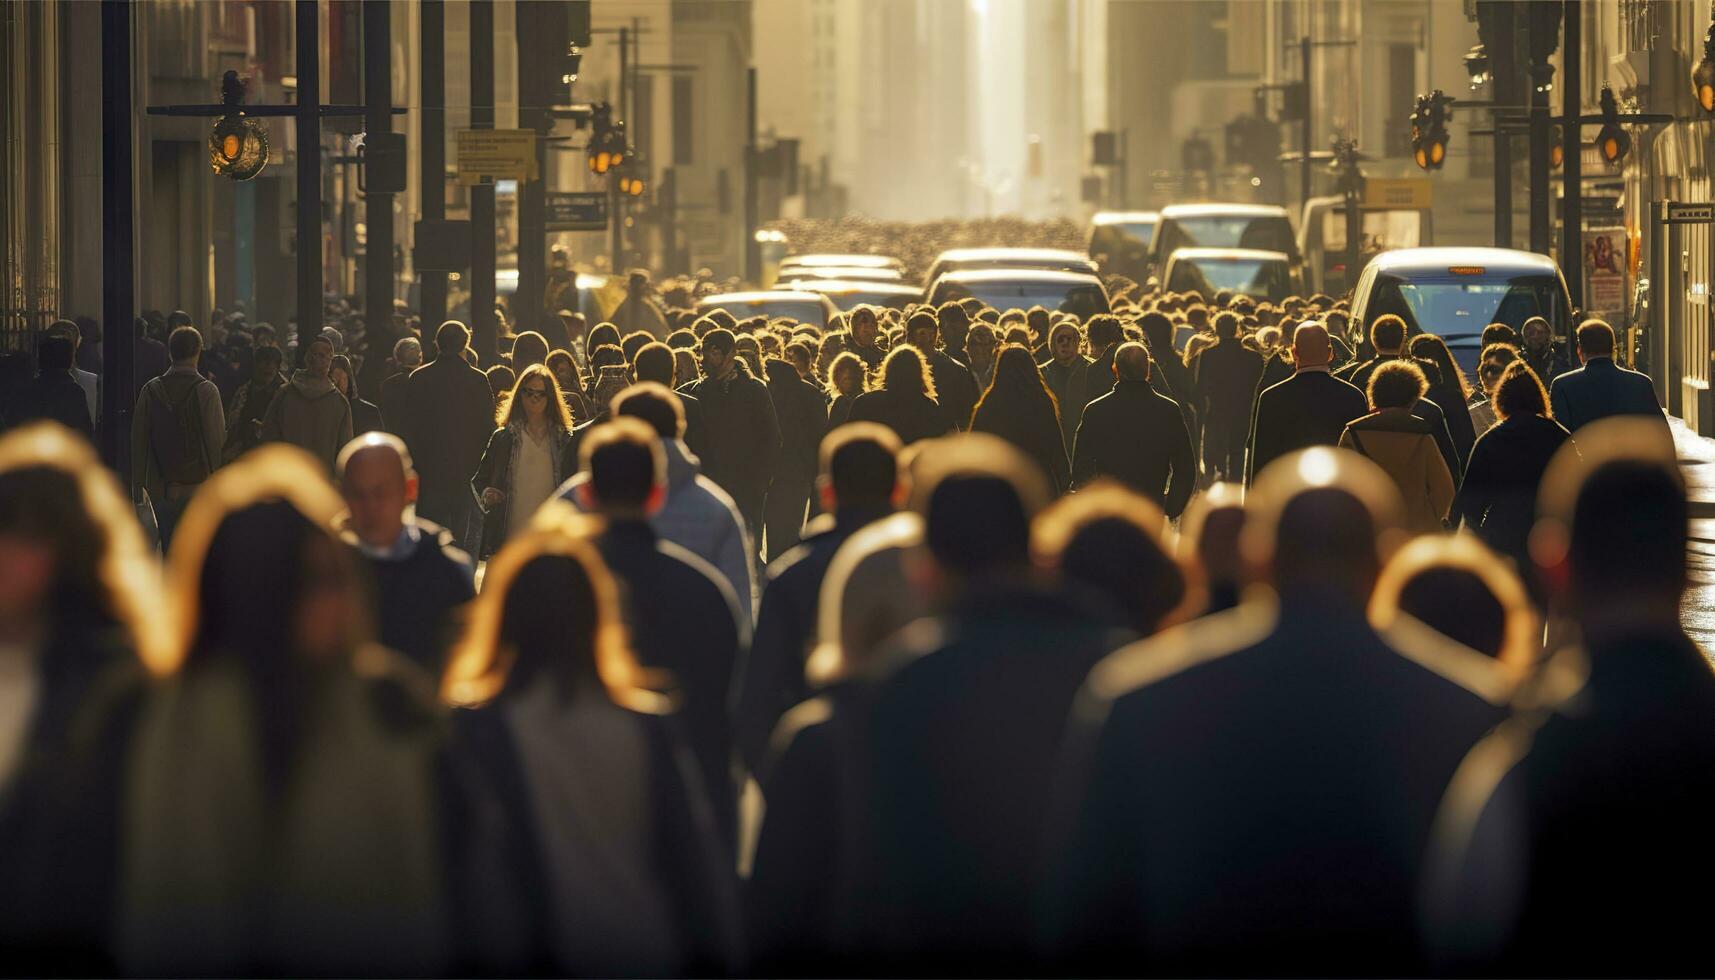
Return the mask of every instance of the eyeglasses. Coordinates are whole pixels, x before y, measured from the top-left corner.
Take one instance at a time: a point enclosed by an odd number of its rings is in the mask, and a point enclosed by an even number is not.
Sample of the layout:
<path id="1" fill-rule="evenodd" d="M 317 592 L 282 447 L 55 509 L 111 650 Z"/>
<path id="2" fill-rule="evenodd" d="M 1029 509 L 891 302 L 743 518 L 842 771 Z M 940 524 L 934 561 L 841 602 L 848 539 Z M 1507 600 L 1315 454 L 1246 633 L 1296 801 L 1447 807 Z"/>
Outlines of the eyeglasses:
<path id="1" fill-rule="evenodd" d="M 536 387 L 523 389 L 523 394 L 527 397 L 535 399 L 545 399 L 548 395 L 546 388 Z"/>

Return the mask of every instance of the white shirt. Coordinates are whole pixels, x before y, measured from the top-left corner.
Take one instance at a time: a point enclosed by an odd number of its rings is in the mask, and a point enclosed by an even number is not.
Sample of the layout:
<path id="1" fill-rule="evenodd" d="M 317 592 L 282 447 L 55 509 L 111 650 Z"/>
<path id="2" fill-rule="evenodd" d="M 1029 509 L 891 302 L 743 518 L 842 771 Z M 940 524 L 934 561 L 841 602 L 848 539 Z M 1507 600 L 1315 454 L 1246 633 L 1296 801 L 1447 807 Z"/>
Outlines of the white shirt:
<path id="1" fill-rule="evenodd" d="M 24 753 L 29 729 L 40 693 L 40 680 L 34 647 L 15 643 L 0 643 L 0 787 L 9 783 Z"/>
<path id="2" fill-rule="evenodd" d="M 552 436 L 546 431 L 539 440 L 532 436 L 527 429 L 521 429 L 516 448 L 517 457 L 513 462 L 513 486 L 510 492 L 508 516 L 507 538 L 512 537 L 527 527 L 536 510 L 554 493 L 557 485 L 549 441 Z"/>

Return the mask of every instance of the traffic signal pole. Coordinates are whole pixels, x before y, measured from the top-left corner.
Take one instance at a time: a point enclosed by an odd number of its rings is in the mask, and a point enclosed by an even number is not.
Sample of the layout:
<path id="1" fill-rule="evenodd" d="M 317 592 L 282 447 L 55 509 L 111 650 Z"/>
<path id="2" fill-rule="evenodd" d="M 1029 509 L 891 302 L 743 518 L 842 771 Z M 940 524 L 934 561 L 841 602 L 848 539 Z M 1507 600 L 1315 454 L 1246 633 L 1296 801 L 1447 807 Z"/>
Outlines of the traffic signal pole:
<path id="1" fill-rule="evenodd" d="M 420 40 L 421 62 L 420 93 L 422 112 L 420 159 L 420 209 L 423 222 L 439 222 L 445 219 L 445 57 L 445 0 L 424 0 L 420 12 Z M 423 332 L 428 335 L 447 319 L 447 274 L 443 271 L 418 271 L 420 279 L 420 306 Z"/>
<path id="2" fill-rule="evenodd" d="M 320 52 L 319 0 L 295 0 L 295 37 L 297 80 L 297 110 L 295 114 L 297 145 L 297 197 L 296 222 L 298 359 L 302 359 L 313 339 L 321 334 L 323 310 L 322 281 L 321 189 Z"/>
<path id="3" fill-rule="evenodd" d="M 1563 145 L 1562 216 L 1560 266 L 1569 291 L 1571 304 L 1574 309 L 1583 308 L 1583 279 L 1581 139 L 1582 92 L 1581 65 L 1581 3 L 1569 2 L 1564 5 L 1563 21 L 1562 96 L 1562 141 Z"/>
<path id="4" fill-rule="evenodd" d="M 469 192 L 472 245 L 471 256 L 470 321 L 475 349 L 484 368 L 496 363 L 498 335 L 495 310 L 496 246 L 495 188 L 491 182 L 472 185 Z M 494 0 L 469 0 L 471 125 L 473 129 L 494 129 Z"/>
<path id="5" fill-rule="evenodd" d="M 1311 68 L 1312 40 L 1306 34 L 1300 41 L 1301 72 L 1304 90 L 1301 126 L 1301 145 L 1300 204 L 1301 208 L 1308 203 L 1311 195 L 1312 177 L 1311 166 L 1312 120 L 1313 110 Z"/>
<path id="6" fill-rule="evenodd" d="M 394 332 L 392 321 L 395 289 L 393 193 L 377 191 L 372 185 L 365 193 L 365 279 L 366 335 L 369 341 L 368 359 L 381 360 L 390 355 Z M 392 133 L 391 100 L 392 95 L 390 3 L 366 3 L 362 8 L 363 68 L 366 113 L 365 126 L 367 134 Z"/>

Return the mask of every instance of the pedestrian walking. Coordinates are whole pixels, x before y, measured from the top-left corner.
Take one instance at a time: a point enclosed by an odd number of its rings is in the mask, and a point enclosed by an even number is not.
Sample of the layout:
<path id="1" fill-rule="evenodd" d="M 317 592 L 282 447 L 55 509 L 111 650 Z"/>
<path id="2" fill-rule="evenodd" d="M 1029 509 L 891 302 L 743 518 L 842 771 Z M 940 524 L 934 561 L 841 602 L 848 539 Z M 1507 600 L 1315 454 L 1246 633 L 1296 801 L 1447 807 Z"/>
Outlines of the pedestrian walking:
<path id="1" fill-rule="evenodd" d="M 691 385 L 688 393 L 699 401 L 706 424 L 706 451 L 700 454 L 704 472 L 730 495 L 740 510 L 753 544 L 761 544 L 764 508 L 769 478 L 781 448 L 781 433 L 776 412 L 765 385 L 756 379 L 736 354 L 737 342 L 732 332 L 719 327 L 706 332 L 699 343 L 703 377 Z"/>
<path id="2" fill-rule="evenodd" d="M 1095 394 L 1097 386 L 1090 381 L 1091 361 L 1081 353 L 1082 335 L 1075 321 L 1060 321 L 1051 329 L 1048 344 L 1052 357 L 1040 363 L 1043 380 L 1055 399 L 1064 445 L 1072 446 L 1084 407 Z"/>
<path id="3" fill-rule="evenodd" d="M 38 373 L 22 396 L 21 421 L 36 420 L 54 421 L 93 441 L 95 435 L 93 421 L 85 391 L 71 372 L 75 369 L 73 342 L 58 336 L 43 336 L 37 348 Z"/>
<path id="4" fill-rule="evenodd" d="M 781 450 L 776 460 L 765 508 L 765 529 L 769 561 L 777 558 L 796 546 L 800 538 L 815 481 L 817 448 L 827 429 L 827 404 L 820 390 L 802 379 L 793 365 L 779 358 L 769 358 L 765 363 L 768 390 L 780 426 Z"/>
<path id="5" fill-rule="evenodd" d="M 377 405 L 360 397 L 356 388 L 356 376 L 353 372 L 350 359 L 344 354 L 334 355 L 329 373 L 329 379 L 335 388 L 347 401 L 351 409 L 353 436 L 375 431 L 381 431 L 383 427 L 382 416 Z"/>
<path id="6" fill-rule="evenodd" d="M 940 333 L 940 321 L 935 314 L 924 308 L 912 314 L 906 322 L 905 341 L 919 352 L 928 366 L 936 400 L 946 419 L 958 429 L 967 429 L 980 393 L 969 368 L 935 346 Z"/>
<path id="7" fill-rule="evenodd" d="M 1521 571 L 1530 569 L 1529 538 L 1536 516 L 1536 503 L 1543 477 L 1553 457 L 1570 438 L 1568 431 L 1553 418 L 1540 380 L 1522 359 L 1507 366 L 1495 388 L 1493 403 L 1500 421 L 1477 441 L 1469 468 L 1454 505 L 1455 516 Z"/>
<path id="8" fill-rule="evenodd" d="M 674 678 L 686 743 L 698 761 L 717 829 L 729 848 L 735 844 L 737 810 L 732 772 L 732 731 L 728 708 L 733 680 L 748 638 L 741 625 L 737 597 L 717 571 L 697 556 L 658 536 L 648 521 L 659 508 L 666 491 L 666 462 L 656 432 L 640 419 L 620 418 L 596 427 L 581 445 L 581 468 L 589 477 L 580 490 L 585 506 L 604 520 L 593 540 L 603 560 L 622 588 L 622 614 L 640 665 Z"/>
<path id="9" fill-rule="evenodd" d="M 462 359 L 471 339 L 467 326 L 451 319 L 436 329 L 436 359 L 411 373 L 407 389 L 405 423 L 401 433 L 411 451 L 420 479 L 418 513 L 424 518 L 453 532 L 460 542 L 468 542 L 467 525 L 474 504 L 469 485 L 494 427 L 495 410 L 492 396 L 483 373 Z"/>
<path id="10" fill-rule="evenodd" d="M 495 428 L 470 480 L 470 490 L 483 516 L 479 556 L 484 559 L 496 552 L 504 541 L 523 532 L 538 508 L 575 472 L 571 419 L 551 371 L 539 364 L 526 368 L 495 414 Z"/>
<path id="11" fill-rule="evenodd" d="M 1250 432 L 1246 474 L 1247 485 L 1273 461 L 1298 450 L 1318 445 L 1336 446 L 1348 423 L 1367 414 L 1366 395 L 1348 382 L 1329 374 L 1330 349 L 1326 327 L 1318 321 L 1307 321 L 1297 326 L 1293 336 L 1294 373 L 1291 378 L 1263 391 L 1258 397 Z"/>
<path id="12" fill-rule="evenodd" d="M 237 387 L 225 423 L 226 436 L 222 459 L 230 463 L 261 442 L 262 425 L 272 401 L 288 382 L 281 372 L 282 356 L 278 348 L 264 347 L 256 350 L 253 356 L 251 376 Z"/>
<path id="13" fill-rule="evenodd" d="M 1542 624 L 1518 574 L 1506 561 L 1471 535 L 1421 536 L 1395 553 L 1381 571 L 1370 605 L 1370 621 L 1380 632 L 1392 629 L 1405 615 L 1468 648 L 1493 658 L 1516 681 L 1526 680 L 1537 666 L 1541 648 Z"/>
<path id="14" fill-rule="evenodd" d="M 123 490 L 86 441 L 57 423 L 38 422 L 0 436 L 0 703 L 0 863 L 0 946 L 6 950 L 8 967 L 22 973 L 115 973 L 112 940 L 122 764 L 129 744 L 124 721 L 143 680 L 139 655 L 152 656 L 161 639 L 156 601 L 160 579 Z"/>
<path id="15" fill-rule="evenodd" d="M 1199 475 L 1188 434 L 1176 403 L 1154 391 L 1149 385 L 1150 361 L 1147 350 L 1140 342 L 1121 344 L 1112 362 L 1117 381 L 1113 390 L 1088 404 L 1075 437 L 1071 473 L 1074 486 L 1083 487 L 1102 477 L 1115 478 L 1163 508 L 1172 517 L 1180 516 Z"/>
<path id="16" fill-rule="evenodd" d="M 1614 361 L 1614 330 L 1605 321 L 1593 319 L 1584 322 L 1577 330 L 1577 349 L 1582 366 L 1553 380 L 1551 392 L 1554 415 L 1568 431 L 1575 434 L 1583 426 L 1607 417 L 1635 415 L 1662 420 L 1663 414 L 1648 376 L 1619 366 Z"/>
<path id="17" fill-rule="evenodd" d="M 855 400 L 866 392 L 866 372 L 863 362 L 857 355 L 846 350 L 836 355 L 831 362 L 827 371 L 826 392 L 831 401 L 829 407 L 829 429 L 835 428 L 849 421 L 850 413 Z"/>
<path id="18" fill-rule="evenodd" d="M 874 422 L 891 428 L 905 445 L 954 432 L 954 424 L 937 400 L 938 394 L 924 357 L 916 347 L 903 345 L 889 352 L 877 376 L 878 386 L 855 399 L 848 417 L 849 422 Z"/>
<path id="19" fill-rule="evenodd" d="M 1220 479 L 1238 480 L 1243 474 L 1246 436 L 1254 408 L 1257 385 L 1262 373 L 1263 356 L 1240 343 L 1241 323 L 1238 314 L 1224 310 L 1213 319 L 1214 343 L 1200 352 L 1190 364 L 1193 383 L 1201 398 L 1201 414 L 1204 430 L 1204 460 L 1213 478 L 1218 473 Z"/>
<path id="20" fill-rule="evenodd" d="M 442 683 L 443 695 L 455 705 L 452 753 L 456 769 L 493 816 L 471 828 L 471 864 L 480 883 L 463 936 L 476 972 L 497 974 L 654 975 L 727 974 L 739 964 L 735 885 L 715 831 L 698 768 L 672 728 L 672 699 L 655 690 L 625 641 L 615 581 L 574 517 L 565 517 L 513 539 L 491 562 L 486 584 Z"/>
<path id="21" fill-rule="evenodd" d="M 1248 501 L 1252 511 L 1244 536 L 1247 563 L 1273 588 L 1270 597 L 1125 647 L 1090 672 L 1059 763 L 1068 816 L 1057 835 L 1043 926 L 1056 970 L 1080 973 L 1104 964 L 1146 964 L 1151 971 L 1248 974 L 1302 967 L 1343 972 L 1416 972 L 1425 961 L 1415 941 L 1419 869 L 1442 791 L 1468 749 L 1500 718 L 1509 683 L 1493 662 L 1418 625 L 1378 635 L 1365 613 L 1378 569 L 1378 538 L 1396 531 L 1402 506 L 1388 476 L 1357 455 L 1317 447 L 1279 459 L 1259 476 Z M 1214 703 L 1223 711 L 1186 710 Z"/>
<path id="22" fill-rule="evenodd" d="M 329 378 L 335 354 L 332 343 L 323 336 L 311 341 L 304 355 L 303 367 L 293 373 L 289 383 L 272 399 L 263 422 L 261 437 L 265 442 L 285 442 L 301 448 L 323 463 L 330 476 L 338 452 L 353 436 L 353 417 L 351 407 Z"/>
<path id="23" fill-rule="evenodd" d="M 1470 384 L 1445 343 L 1439 336 L 1425 333 L 1412 338 L 1408 346 L 1408 354 L 1421 365 L 1433 366 L 1433 373 L 1426 368 L 1425 372 L 1431 383 L 1425 395 L 1441 408 L 1448 431 L 1458 455 L 1460 472 L 1467 466 L 1477 435 L 1467 407 L 1472 393 Z"/>
<path id="24" fill-rule="evenodd" d="M 1032 551 L 1038 563 L 1058 574 L 1063 587 L 1095 605 L 1103 622 L 1141 637 L 1153 635 L 1180 614 L 1187 595 L 1186 577 L 1167 546 L 1168 517 L 1153 500 L 1109 481 L 1057 500 L 1032 523 Z"/>
<path id="25" fill-rule="evenodd" d="M 225 438 L 224 421 L 218 389 L 196 371 L 202 348 L 201 335 L 192 327 L 179 327 L 168 340 L 173 364 L 166 372 L 143 386 L 134 409 L 131 442 L 134 478 L 152 502 L 162 548 L 169 544 L 178 520 L 194 492 L 219 467 Z"/>
<path id="26" fill-rule="evenodd" d="M 1448 789 L 1430 858 L 1425 921 L 1439 970 L 1469 969 L 1497 973 L 1665 974 L 1695 972 L 1702 958 L 1697 909 L 1681 900 L 1682 885 L 1715 870 L 1707 849 L 1686 845 L 1701 832 L 1703 812 L 1715 802 L 1715 734 L 1706 722 L 1715 706 L 1715 680 L 1702 653 L 1683 631 L 1680 608 L 1688 579 L 1688 509 L 1685 483 L 1669 431 L 1654 419 L 1620 418 L 1589 424 L 1558 453 L 1543 481 L 1535 558 L 1552 590 L 1551 608 L 1570 619 L 1582 642 L 1543 665 L 1538 708 L 1504 723 L 1473 750 Z M 1580 930 L 1577 943 L 1567 943 L 1568 929 Z"/>
<path id="27" fill-rule="evenodd" d="M 452 533 L 406 512 L 417 495 L 418 479 L 404 441 L 385 433 L 366 433 L 342 448 L 335 470 L 346 506 L 340 526 L 342 540 L 360 554 L 374 584 L 374 621 L 380 643 L 404 655 L 431 675 L 439 675 L 452 640 L 456 616 L 473 597 L 474 566 L 468 554 L 456 547 Z"/>
<path id="28" fill-rule="evenodd" d="M 450 967 L 445 855 L 438 816 L 440 727 L 422 677 L 403 658 L 369 642 L 353 558 L 329 530 L 341 506 L 320 461 L 293 446 L 264 446 L 215 474 L 187 509 L 169 560 L 176 605 L 170 646 L 147 665 L 159 680 L 137 712 L 124 778 L 116 943 L 121 972 L 161 974 L 318 973 L 429 974 Z"/>
<path id="29" fill-rule="evenodd" d="M 1428 388 L 1422 371 L 1410 360 L 1383 363 L 1370 376 L 1368 399 L 1371 413 L 1348 424 L 1339 441 L 1339 447 L 1355 451 L 1378 465 L 1395 483 L 1405 507 L 1405 525 L 1414 535 L 1444 531 L 1456 489 L 1452 475 L 1440 454 L 1428 422 L 1414 416 L 1411 410 Z"/>
<path id="30" fill-rule="evenodd" d="M 1028 349 L 1019 345 L 1007 344 L 1000 348 L 996 361 L 995 378 L 974 411 L 972 431 L 997 435 L 1025 453 L 1046 476 L 1055 495 L 1065 492 L 1070 486 L 1070 465 L 1059 421 L 1057 405 Z"/>

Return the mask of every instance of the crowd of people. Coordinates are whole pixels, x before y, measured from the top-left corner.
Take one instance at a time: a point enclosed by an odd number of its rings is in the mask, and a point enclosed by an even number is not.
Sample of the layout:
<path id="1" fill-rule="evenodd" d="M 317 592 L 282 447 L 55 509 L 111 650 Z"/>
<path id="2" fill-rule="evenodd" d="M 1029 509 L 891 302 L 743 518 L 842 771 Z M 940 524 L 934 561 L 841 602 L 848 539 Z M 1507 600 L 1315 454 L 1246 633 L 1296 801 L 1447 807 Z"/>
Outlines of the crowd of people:
<path id="1" fill-rule="evenodd" d="M 44 333 L 39 369 L 0 434 L 0 931 L 11 969 L 26 973 L 509 975 L 1696 972 L 1699 906 L 1677 889 L 1715 869 L 1698 824 L 1715 796 L 1715 676 L 1680 624 L 1689 532 L 1686 486 L 1650 382 L 1613 362 L 1614 330 L 1586 319 L 1563 346 L 1544 320 L 1486 329 L 1473 385 L 1431 325 L 1387 314 L 1357 325 L 1337 299 L 1177 294 L 1114 281 L 1112 312 L 1088 317 L 963 303 L 844 313 L 827 328 L 680 307 L 634 275 L 625 304 L 593 327 L 571 312 L 480 354 L 457 319 L 360 351 L 334 327 L 288 353 L 258 327 L 173 322 L 135 402 L 132 488 L 122 487 L 88 444 L 100 378 L 85 382 L 75 321 Z"/>

